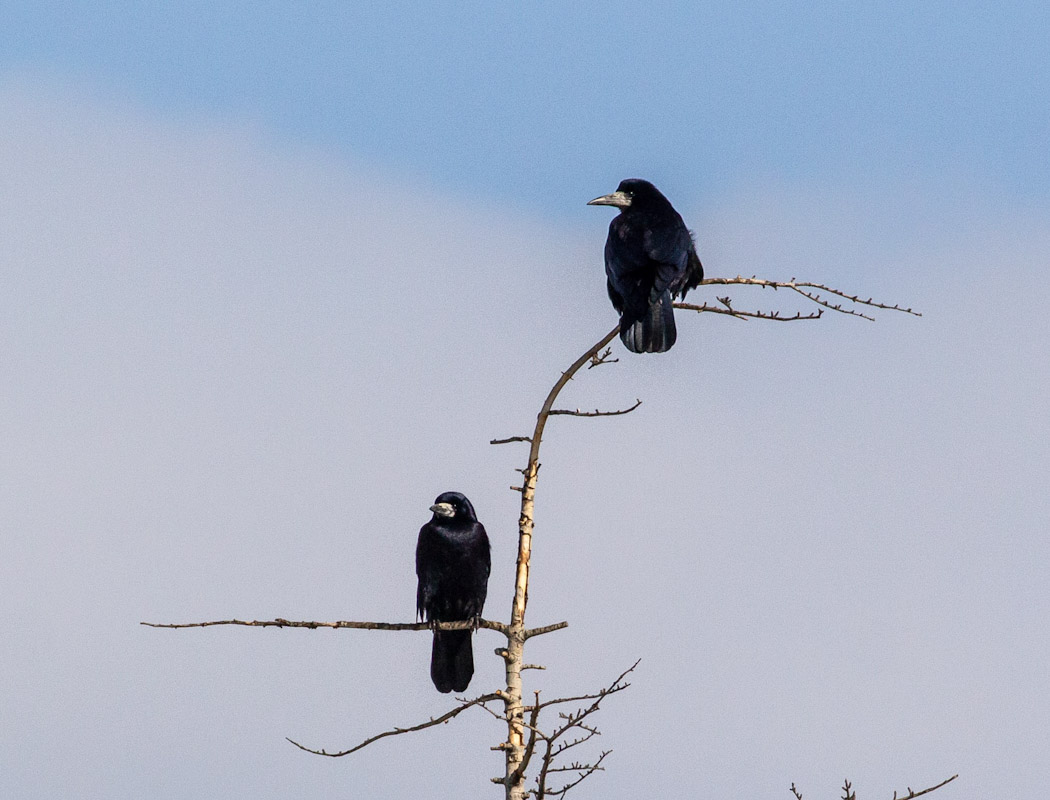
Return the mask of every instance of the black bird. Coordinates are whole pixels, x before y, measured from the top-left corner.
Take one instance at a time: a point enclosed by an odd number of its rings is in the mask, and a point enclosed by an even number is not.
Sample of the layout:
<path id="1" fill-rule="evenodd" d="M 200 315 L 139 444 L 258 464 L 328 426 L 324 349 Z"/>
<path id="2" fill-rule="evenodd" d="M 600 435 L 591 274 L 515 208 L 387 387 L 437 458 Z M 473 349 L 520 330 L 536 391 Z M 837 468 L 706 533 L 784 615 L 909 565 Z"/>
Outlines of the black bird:
<path id="1" fill-rule="evenodd" d="M 417 597 L 417 614 L 426 620 L 444 622 L 476 619 L 481 616 L 487 593 L 487 583 L 490 572 L 490 544 L 484 527 L 477 519 L 473 506 L 462 493 L 446 492 L 437 497 L 430 509 L 434 515 L 420 530 L 416 549 Z M 430 675 L 436 688 L 443 693 L 464 691 L 468 686 L 474 671 L 470 630 L 441 631 L 434 630 Z"/>
<path id="2" fill-rule="evenodd" d="M 608 293 L 614 307 L 621 314 L 620 337 L 627 349 L 635 353 L 667 351 L 675 344 L 676 336 L 672 302 L 679 294 L 683 297 L 703 279 L 703 269 L 696 253 L 692 236 L 678 213 L 660 191 L 646 180 L 627 179 L 620 182 L 616 192 L 590 200 L 588 205 L 606 205 L 618 207 L 621 211 L 611 222 L 604 252 Z"/>

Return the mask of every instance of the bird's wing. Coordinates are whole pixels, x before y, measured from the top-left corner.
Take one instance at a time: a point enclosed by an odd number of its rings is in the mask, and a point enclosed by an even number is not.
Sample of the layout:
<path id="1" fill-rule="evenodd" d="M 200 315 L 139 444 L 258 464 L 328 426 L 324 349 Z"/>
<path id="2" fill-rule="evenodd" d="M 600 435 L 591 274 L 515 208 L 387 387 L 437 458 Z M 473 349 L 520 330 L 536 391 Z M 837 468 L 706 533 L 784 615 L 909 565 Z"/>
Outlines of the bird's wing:
<path id="1" fill-rule="evenodd" d="M 703 267 L 695 251 L 695 245 L 691 245 L 688 255 L 688 264 L 686 273 L 681 286 L 681 298 L 684 300 L 688 291 L 698 286 L 703 279 L 704 275 Z"/>
<path id="2" fill-rule="evenodd" d="M 676 220 L 674 225 L 651 226 L 646 230 L 645 241 L 646 253 L 655 268 L 652 292 L 657 298 L 666 291 L 673 291 L 687 271 L 690 250 L 693 245 L 688 231 L 680 221 Z"/>
<path id="3" fill-rule="evenodd" d="M 622 313 L 624 306 L 624 298 L 616 288 L 611 277 L 607 281 L 607 291 L 612 304 L 616 311 Z"/>
<path id="4" fill-rule="evenodd" d="M 477 522 L 470 538 L 469 553 L 467 557 L 469 577 L 465 574 L 464 578 L 469 588 L 469 596 L 466 600 L 464 611 L 468 616 L 478 616 L 482 613 L 487 593 L 487 584 L 491 569 L 491 552 L 490 543 L 483 525 Z"/>
<path id="5" fill-rule="evenodd" d="M 427 610 L 431 603 L 435 589 L 436 572 L 439 568 L 438 560 L 440 556 L 437 546 L 437 537 L 428 522 L 420 529 L 415 556 L 417 580 L 417 600 L 416 607 L 418 615 L 423 618 L 427 618 Z"/>

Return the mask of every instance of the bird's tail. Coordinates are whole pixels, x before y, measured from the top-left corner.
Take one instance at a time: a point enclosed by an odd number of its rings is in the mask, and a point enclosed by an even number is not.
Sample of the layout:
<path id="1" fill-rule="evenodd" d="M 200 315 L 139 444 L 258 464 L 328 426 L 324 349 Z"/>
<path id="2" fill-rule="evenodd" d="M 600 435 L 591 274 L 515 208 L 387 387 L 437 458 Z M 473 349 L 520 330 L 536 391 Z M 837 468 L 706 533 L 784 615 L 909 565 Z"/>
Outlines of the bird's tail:
<path id="1" fill-rule="evenodd" d="M 435 631 L 433 638 L 431 666 L 431 678 L 438 691 L 444 693 L 465 691 L 470 683 L 474 669 L 471 638 L 472 630 L 456 630 L 454 631 Z"/>
<path id="2" fill-rule="evenodd" d="M 630 322 L 625 315 L 621 319 L 620 338 L 628 350 L 637 353 L 653 353 L 666 352 L 674 345 L 677 335 L 673 312 L 672 298 L 669 289 L 654 297 L 651 296 L 645 314 L 639 319 Z"/>

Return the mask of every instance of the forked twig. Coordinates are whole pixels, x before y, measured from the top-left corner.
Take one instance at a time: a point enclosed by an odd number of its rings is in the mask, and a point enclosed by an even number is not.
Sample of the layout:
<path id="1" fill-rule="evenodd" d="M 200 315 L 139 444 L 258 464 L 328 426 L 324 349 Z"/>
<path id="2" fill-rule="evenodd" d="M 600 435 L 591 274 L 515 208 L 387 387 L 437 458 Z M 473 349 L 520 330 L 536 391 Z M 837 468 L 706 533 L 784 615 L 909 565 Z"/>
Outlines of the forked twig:
<path id="1" fill-rule="evenodd" d="M 631 685 L 624 680 L 638 665 L 639 659 L 606 687 L 596 692 L 541 702 L 537 692 L 535 703 L 526 709 L 534 721 L 544 708 L 574 702 L 592 700 L 590 705 L 570 713 L 560 713 L 559 717 L 563 722 L 550 733 L 541 737 L 545 744 L 544 753 L 539 773 L 536 779 L 536 788 L 529 792 L 539 800 L 551 796 L 562 796 L 596 771 L 602 771 L 601 763 L 611 751 L 603 751 L 593 763 L 587 764 L 575 762 L 567 766 L 556 766 L 555 761 L 563 752 L 584 743 L 601 734 L 596 728 L 584 722 L 590 715 L 598 711 L 601 703 L 606 697 L 624 690 Z M 557 789 L 548 788 L 547 782 L 549 775 L 561 772 L 579 772 L 578 778 Z M 583 730 L 585 734 L 574 739 L 558 742 L 565 734 L 575 729 Z"/>
<path id="2" fill-rule="evenodd" d="M 835 303 L 821 297 L 817 292 L 824 292 L 852 303 L 878 309 L 895 311 L 921 317 L 921 313 L 909 308 L 902 307 L 898 304 L 891 305 L 874 301 L 871 297 L 864 299 L 857 295 L 852 295 L 826 285 L 807 281 L 798 281 L 794 278 L 788 281 L 771 281 L 754 277 L 746 278 L 738 276 L 734 278 L 705 278 L 699 285 L 733 285 L 756 286 L 761 288 L 786 289 L 797 293 L 825 308 L 845 314 L 873 320 L 873 317 L 852 309 L 845 308 L 842 303 Z"/>

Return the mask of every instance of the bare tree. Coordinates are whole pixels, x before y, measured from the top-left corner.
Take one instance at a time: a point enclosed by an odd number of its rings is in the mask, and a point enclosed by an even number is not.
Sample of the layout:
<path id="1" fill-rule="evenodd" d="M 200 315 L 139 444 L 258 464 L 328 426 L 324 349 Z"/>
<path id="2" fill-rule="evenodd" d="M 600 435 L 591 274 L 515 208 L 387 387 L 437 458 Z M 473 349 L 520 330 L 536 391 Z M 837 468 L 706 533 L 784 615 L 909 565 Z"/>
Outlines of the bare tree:
<path id="1" fill-rule="evenodd" d="M 564 621 L 529 629 L 525 625 L 534 524 L 534 505 L 541 462 L 539 458 L 545 429 L 552 416 L 592 418 L 630 414 L 640 406 L 641 399 L 622 409 L 590 410 L 555 408 L 555 404 L 564 387 L 582 370 L 616 363 L 609 345 L 619 331 L 618 325 L 583 353 L 558 378 L 544 399 L 531 434 L 491 440 L 490 444 L 528 443 L 529 449 L 520 485 L 510 487 L 521 495 L 515 584 L 509 623 L 488 620 L 432 623 L 394 623 L 349 621 L 231 620 L 176 624 L 141 623 L 153 627 L 174 628 L 237 625 L 262 627 L 347 628 L 370 630 L 463 630 L 475 626 L 497 631 L 505 637 L 507 644 L 496 651 L 505 664 L 505 686 L 472 698 L 461 697 L 447 713 L 406 727 L 395 727 L 372 736 L 347 749 L 334 751 L 310 748 L 289 739 L 302 750 L 322 756 L 341 757 L 354 753 L 382 738 L 409 733 L 442 724 L 475 707 L 483 709 L 506 726 L 506 739 L 491 749 L 505 752 L 504 774 L 491 780 L 503 787 L 508 800 L 561 797 L 603 767 L 610 750 L 600 750 L 597 755 L 575 758 L 577 749 L 599 735 L 593 719 L 605 698 L 629 688 L 628 677 L 638 664 L 637 660 L 602 688 L 567 697 L 543 701 L 538 690 L 526 704 L 522 676 L 524 670 L 545 668 L 525 662 L 524 651 L 528 639 L 568 627 Z M 735 278 L 706 278 L 701 285 L 756 287 L 798 294 L 817 306 L 815 310 L 785 315 L 778 311 L 742 310 L 735 307 L 730 296 L 716 297 L 717 304 L 674 303 L 677 309 L 749 319 L 785 322 L 820 319 L 826 310 L 871 320 L 869 310 L 882 309 L 922 316 L 911 309 L 863 298 L 820 284 L 792 280 L 781 282 L 739 276 Z M 937 785 L 895 800 L 906 800 L 930 792 L 953 780 L 955 776 Z M 536 766 L 530 783 L 529 769 Z M 802 798 L 792 785 L 797 800 Z"/>

